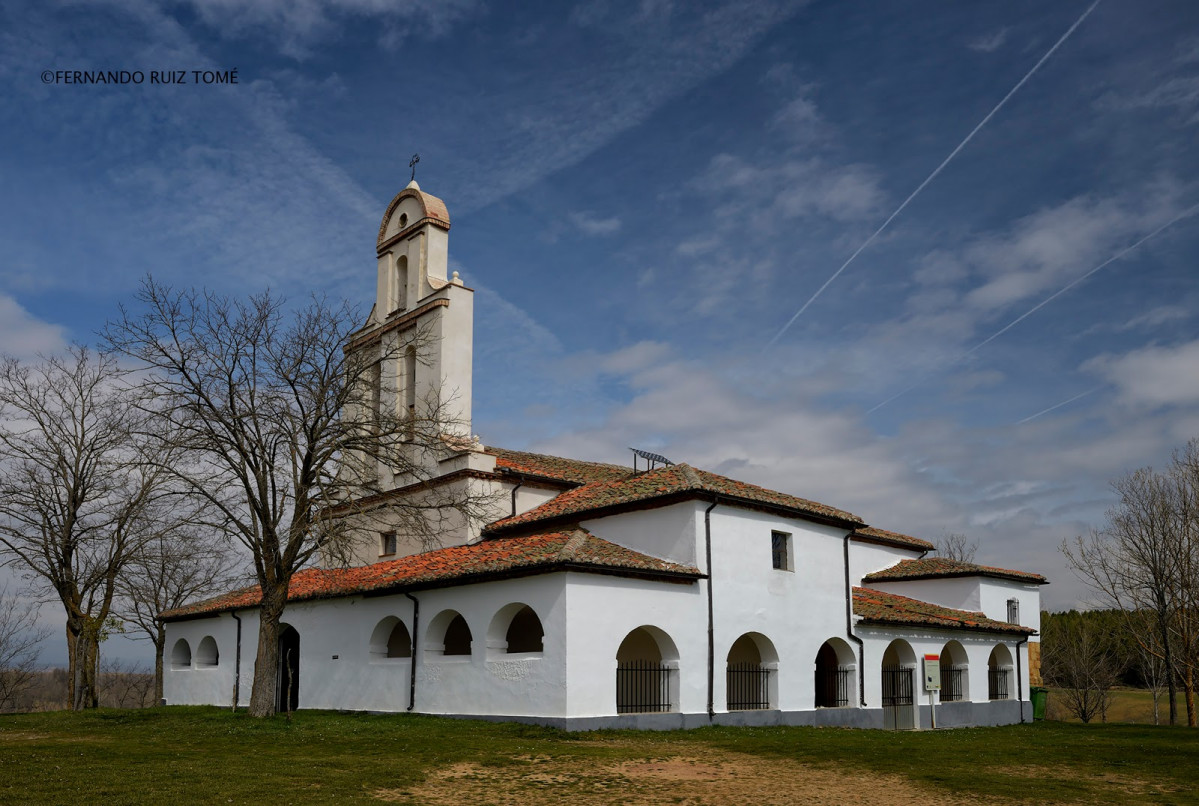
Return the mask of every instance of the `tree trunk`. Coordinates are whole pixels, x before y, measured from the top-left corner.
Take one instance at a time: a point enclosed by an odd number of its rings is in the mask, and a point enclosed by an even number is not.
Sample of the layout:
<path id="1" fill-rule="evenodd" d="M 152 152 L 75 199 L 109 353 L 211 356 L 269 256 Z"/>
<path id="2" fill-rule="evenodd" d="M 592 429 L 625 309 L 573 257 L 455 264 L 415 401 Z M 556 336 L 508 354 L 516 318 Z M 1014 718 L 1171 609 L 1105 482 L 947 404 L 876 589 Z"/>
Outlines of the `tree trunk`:
<path id="1" fill-rule="evenodd" d="M 94 630 L 89 630 L 85 646 L 85 665 L 84 669 L 85 691 L 83 708 L 89 708 L 93 709 L 99 707 L 99 682 L 98 678 L 99 648 L 99 640 Z"/>
<path id="2" fill-rule="evenodd" d="M 1184 671 L 1183 680 L 1183 684 L 1187 714 L 1187 725 L 1192 728 L 1196 727 L 1196 720 L 1194 682 L 1193 669 L 1188 665 Z"/>
<path id="3" fill-rule="evenodd" d="M 163 681 L 164 673 L 165 627 L 160 621 L 153 639 L 155 650 L 154 706 L 158 706 L 162 703 L 164 695 Z"/>
<path id="4" fill-rule="evenodd" d="M 67 696 L 65 707 L 73 710 L 75 706 L 76 670 L 76 633 L 72 628 L 72 624 L 69 618 L 65 627 L 68 652 Z"/>
<path id="5" fill-rule="evenodd" d="M 276 711 L 276 687 L 279 664 L 279 625 L 286 598 L 286 586 L 282 591 L 264 592 L 260 613 L 259 634 L 250 702 L 248 712 L 251 716 L 258 717 L 272 716 Z"/>
<path id="6" fill-rule="evenodd" d="M 1173 726 L 1177 724 L 1176 683 L 1175 669 L 1172 654 L 1169 628 L 1164 611 L 1159 604 L 1158 617 L 1159 629 L 1161 636 L 1164 662 L 1168 693 L 1169 717 L 1169 725 Z"/>

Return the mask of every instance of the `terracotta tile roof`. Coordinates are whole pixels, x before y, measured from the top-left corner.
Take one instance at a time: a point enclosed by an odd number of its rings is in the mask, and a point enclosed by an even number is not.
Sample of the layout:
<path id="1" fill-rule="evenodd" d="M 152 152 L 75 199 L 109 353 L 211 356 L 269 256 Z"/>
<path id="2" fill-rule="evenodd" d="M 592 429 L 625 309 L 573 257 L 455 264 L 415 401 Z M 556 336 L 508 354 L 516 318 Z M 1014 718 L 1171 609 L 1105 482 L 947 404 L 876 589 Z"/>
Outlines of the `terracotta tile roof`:
<path id="1" fill-rule="evenodd" d="M 872 527 L 864 527 L 855 530 L 854 537 L 865 542 L 877 542 L 927 551 L 931 551 L 935 548 L 934 544 L 926 540 L 904 534 Z"/>
<path id="2" fill-rule="evenodd" d="M 864 525 L 860 519 L 851 513 L 818 503 L 692 468 L 685 463 L 660 468 L 618 480 L 598 481 L 565 492 L 527 512 L 491 523 L 485 530 L 491 533 L 513 531 L 528 524 L 545 521 L 577 519 L 584 516 L 593 517 L 633 507 L 642 502 L 688 495 L 699 497 L 719 496 L 745 504 L 784 509 L 805 517 L 841 522 L 847 525 Z"/>
<path id="3" fill-rule="evenodd" d="M 1046 578 L 1039 574 L 980 565 L 939 557 L 932 557 L 918 560 L 904 560 L 889 568 L 872 573 L 864 577 L 864 581 L 874 582 L 974 576 L 979 576 L 1005 579 L 1028 583 L 1048 584 Z"/>
<path id="4" fill-rule="evenodd" d="M 612 481 L 631 477 L 633 473 L 630 467 L 611 464 L 571 459 L 560 457 L 487 446 L 485 452 L 496 457 L 498 471 L 534 476 L 580 485 L 603 481 Z"/>
<path id="5" fill-rule="evenodd" d="M 698 569 L 648 556 L 598 538 L 581 528 L 516 537 L 486 540 L 477 544 L 444 548 L 360 567 L 345 569 L 311 569 L 300 571 L 292 577 L 288 599 L 292 602 L 339 597 L 384 590 L 411 590 L 472 582 L 513 575 L 568 570 L 624 575 L 692 579 L 702 576 Z M 261 599 L 260 587 L 255 585 L 159 614 L 166 621 L 259 605 Z"/>
<path id="6" fill-rule="evenodd" d="M 957 610 L 902 596 L 862 587 L 854 587 L 853 592 L 853 612 L 866 624 L 914 626 L 1010 633 L 1031 634 L 1036 632 L 1030 628 L 993 620 L 978 612 Z"/>

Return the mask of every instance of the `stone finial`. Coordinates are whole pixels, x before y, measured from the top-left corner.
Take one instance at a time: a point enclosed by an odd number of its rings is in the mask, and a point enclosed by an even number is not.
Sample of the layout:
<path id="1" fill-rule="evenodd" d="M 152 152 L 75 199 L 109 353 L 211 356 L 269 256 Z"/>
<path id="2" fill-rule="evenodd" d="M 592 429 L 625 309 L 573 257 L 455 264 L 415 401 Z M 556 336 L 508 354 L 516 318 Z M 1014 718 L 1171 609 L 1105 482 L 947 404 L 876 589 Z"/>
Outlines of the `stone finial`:
<path id="1" fill-rule="evenodd" d="M 453 271 L 452 274 L 451 283 L 459 286 L 463 285 L 462 281 L 460 280 L 460 276 L 458 271 Z"/>

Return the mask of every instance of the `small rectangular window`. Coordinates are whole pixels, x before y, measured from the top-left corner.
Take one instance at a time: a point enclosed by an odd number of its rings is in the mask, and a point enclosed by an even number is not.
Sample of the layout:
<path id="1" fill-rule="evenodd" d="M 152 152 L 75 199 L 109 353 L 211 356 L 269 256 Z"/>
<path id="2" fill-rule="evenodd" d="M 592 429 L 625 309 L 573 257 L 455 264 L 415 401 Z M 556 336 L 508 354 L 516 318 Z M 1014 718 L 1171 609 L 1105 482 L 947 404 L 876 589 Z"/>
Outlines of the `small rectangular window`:
<path id="1" fill-rule="evenodd" d="M 1012 598 L 1007 601 L 1007 622 L 1011 624 L 1020 624 L 1019 605 L 1019 600 L 1015 598 Z"/>
<path id="2" fill-rule="evenodd" d="M 782 570 L 791 570 L 790 543 L 791 535 L 782 532 L 772 531 L 772 568 Z"/>
<path id="3" fill-rule="evenodd" d="M 380 533 L 380 555 L 395 555 L 397 548 L 397 540 L 395 532 Z"/>

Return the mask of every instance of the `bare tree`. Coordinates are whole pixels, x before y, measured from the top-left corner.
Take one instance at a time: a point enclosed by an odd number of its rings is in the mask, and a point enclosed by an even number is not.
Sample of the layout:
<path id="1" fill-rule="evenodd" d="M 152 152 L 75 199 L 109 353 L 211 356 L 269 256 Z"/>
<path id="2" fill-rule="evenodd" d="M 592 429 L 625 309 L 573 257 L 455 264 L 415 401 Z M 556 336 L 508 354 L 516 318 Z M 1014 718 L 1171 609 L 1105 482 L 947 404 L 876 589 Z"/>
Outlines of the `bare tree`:
<path id="1" fill-rule="evenodd" d="M 158 491 L 162 475 L 146 462 L 139 437 L 146 420 L 125 389 L 117 388 L 123 373 L 112 358 L 74 346 L 65 357 L 50 357 L 31 367 L 8 357 L 0 363 L 0 519 L 0 555 L 50 597 L 58 600 L 64 608 L 70 672 L 69 700 L 73 708 L 95 707 L 98 646 L 108 625 L 117 579 L 134 549 L 148 536 L 145 514 Z"/>
<path id="2" fill-rule="evenodd" d="M 36 676 L 39 653 L 37 645 L 49 635 L 49 629 L 37 626 L 38 607 L 36 602 L 24 601 L 14 595 L 9 595 L 6 587 L 0 589 L 0 713 L 15 709 L 21 697 L 32 685 Z"/>
<path id="3" fill-rule="evenodd" d="M 100 662 L 99 683 L 102 704 L 106 707 L 125 708 L 144 708 L 158 701 L 149 699 L 154 686 L 154 677 L 142 666 L 133 662 L 103 657 Z"/>
<path id="4" fill-rule="evenodd" d="M 1154 614 L 1142 610 L 1132 614 L 1126 614 L 1127 643 L 1131 645 L 1132 665 L 1139 675 L 1145 687 L 1149 689 L 1152 697 L 1154 724 L 1160 724 L 1160 699 L 1167 688 L 1168 672 L 1164 659 L 1164 653 L 1158 641 L 1159 636 L 1155 628 L 1156 620 Z"/>
<path id="5" fill-rule="evenodd" d="M 978 541 L 972 541 L 963 533 L 946 533 L 936 542 L 936 553 L 943 558 L 965 562 L 973 562 L 979 547 Z"/>
<path id="6" fill-rule="evenodd" d="M 372 518 L 385 509 L 396 530 L 433 539 L 444 518 L 480 519 L 492 506 L 492 495 L 470 485 L 454 487 L 435 483 L 438 457 L 469 439 L 437 400 L 410 407 L 380 405 L 390 395 L 385 383 L 400 356 L 378 345 L 361 349 L 344 349 L 362 320 L 348 304 L 332 305 L 318 298 L 297 311 L 286 311 L 281 300 L 267 293 L 243 301 L 196 290 L 176 291 L 146 279 L 138 296 L 141 313 L 125 311 L 105 331 L 109 345 L 145 366 L 145 384 L 156 410 L 191 458 L 170 468 L 208 505 L 208 525 L 224 530 L 248 550 L 261 591 L 259 635 L 249 713 L 258 717 L 275 713 L 280 621 L 293 574 L 321 552 L 336 554 L 338 547 L 362 538 L 362 520 L 349 515 L 366 492 L 379 491 L 375 467 L 386 466 L 416 494 L 374 497 Z M 428 348 L 428 338 L 417 332 L 406 339 L 405 348 L 421 352 Z"/>
<path id="7" fill-rule="evenodd" d="M 126 571 L 118 580 L 119 599 L 117 609 L 120 617 L 137 628 L 154 646 L 153 702 L 160 702 L 163 697 L 163 667 L 166 637 L 165 624 L 157 617 L 162 612 L 179 607 L 190 601 L 217 594 L 234 583 L 234 558 L 228 548 L 217 541 L 217 533 L 197 526 L 195 518 L 174 513 L 170 516 L 175 525 L 160 529 L 154 538 L 141 545 L 131 558 Z"/>
<path id="8" fill-rule="evenodd" d="M 1063 546 L 1063 551 L 1077 575 L 1108 605 L 1125 614 L 1126 626 L 1143 651 L 1160 658 L 1168 692 L 1170 724 L 1177 723 L 1176 691 L 1180 682 L 1185 696 L 1188 726 L 1196 726 L 1195 690 L 1199 671 L 1199 443 L 1193 442 L 1175 455 L 1168 472 L 1160 473 L 1144 467 L 1113 483 L 1121 501 L 1108 513 L 1106 526 Z M 1144 618 L 1151 617 L 1152 635 L 1145 631 Z"/>
<path id="9" fill-rule="evenodd" d="M 1067 710 L 1082 721 L 1088 723 L 1098 716 L 1105 722 L 1112 689 L 1119 673 L 1117 654 L 1110 637 L 1104 634 L 1097 623 L 1076 612 L 1047 621 L 1043 640 L 1042 674 L 1048 684 L 1060 688 L 1065 699 Z"/>

